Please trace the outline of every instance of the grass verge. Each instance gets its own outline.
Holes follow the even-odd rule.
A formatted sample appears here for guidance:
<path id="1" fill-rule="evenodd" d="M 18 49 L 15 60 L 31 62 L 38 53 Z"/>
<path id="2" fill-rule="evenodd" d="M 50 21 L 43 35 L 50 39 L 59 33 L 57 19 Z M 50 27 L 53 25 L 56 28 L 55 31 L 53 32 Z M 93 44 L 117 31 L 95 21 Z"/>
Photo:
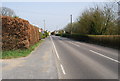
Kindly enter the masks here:
<path id="1" fill-rule="evenodd" d="M 39 42 L 32 46 L 28 49 L 19 50 L 21 49 L 17 50 L 12 50 L 6 51 L 2 51 L 2 57 L 0 57 L 1 60 L 1 58 L 4 59 L 9 59 L 14 58 L 25 57 L 29 55 L 35 48 L 39 46 L 39 44 L 43 42 L 43 40 L 40 40 Z"/>

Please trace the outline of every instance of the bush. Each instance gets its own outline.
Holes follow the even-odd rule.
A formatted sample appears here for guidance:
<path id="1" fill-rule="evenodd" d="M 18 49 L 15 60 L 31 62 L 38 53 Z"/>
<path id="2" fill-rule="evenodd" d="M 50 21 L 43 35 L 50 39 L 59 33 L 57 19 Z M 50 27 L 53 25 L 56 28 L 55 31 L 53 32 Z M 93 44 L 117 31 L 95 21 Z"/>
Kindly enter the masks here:
<path id="1" fill-rule="evenodd" d="M 61 34 L 55 34 L 55 36 L 61 36 Z"/>
<path id="2" fill-rule="evenodd" d="M 43 33 L 41 31 L 40 33 L 40 39 L 44 39 L 45 37 Z"/>
<path id="3" fill-rule="evenodd" d="M 63 34 L 60 36 L 70 38 L 77 40 L 84 41 L 88 40 L 89 37 L 87 35 L 77 34 Z"/>
<path id="4" fill-rule="evenodd" d="M 47 31 L 46 32 L 45 30 L 43 35 L 46 37 L 49 35 Z"/>
<path id="5" fill-rule="evenodd" d="M 19 18 L 19 16 L 13 16 L 13 18 Z"/>
<path id="6" fill-rule="evenodd" d="M 119 48 L 120 44 L 120 35 L 89 35 L 89 41 L 93 43 L 99 44 L 104 46 L 108 46 L 116 48 Z"/>
<path id="7" fill-rule="evenodd" d="M 70 34 L 63 34 L 60 36 L 69 38 L 70 36 Z"/>
<path id="8" fill-rule="evenodd" d="M 38 42 L 40 38 L 38 37 L 40 37 L 39 32 L 39 28 L 36 27 L 32 25 L 26 20 L 19 18 L 15 18 L 7 16 L 2 16 L 2 49 L 4 50 L 8 50 L 21 49 L 28 48 Z"/>
<path id="9" fill-rule="evenodd" d="M 46 30 L 44 33 L 40 32 L 40 39 L 43 39 L 45 38 L 49 35 Z"/>
<path id="10" fill-rule="evenodd" d="M 120 35 L 88 35 L 74 34 L 63 34 L 60 36 L 70 38 L 76 40 L 86 42 L 97 44 L 104 45 L 102 46 L 107 46 L 120 49 L 119 45 L 120 47 Z"/>

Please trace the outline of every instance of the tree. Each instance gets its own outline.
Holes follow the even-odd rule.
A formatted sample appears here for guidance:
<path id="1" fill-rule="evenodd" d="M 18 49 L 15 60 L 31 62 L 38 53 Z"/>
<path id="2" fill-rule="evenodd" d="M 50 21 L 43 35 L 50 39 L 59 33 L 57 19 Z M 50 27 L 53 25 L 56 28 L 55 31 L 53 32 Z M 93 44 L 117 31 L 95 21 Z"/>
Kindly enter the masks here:
<path id="1" fill-rule="evenodd" d="M 15 13 L 12 9 L 5 7 L 0 7 L 0 15 L 5 16 L 9 16 L 13 17 L 17 15 Z"/>
<path id="2" fill-rule="evenodd" d="M 69 33 L 71 31 L 74 33 L 84 34 L 88 34 L 101 35 L 111 35 L 118 34 L 118 32 L 120 28 L 117 23 L 116 20 L 116 16 L 115 11 L 116 7 L 115 6 L 110 4 L 107 4 L 101 8 L 97 6 L 96 6 L 93 8 L 88 9 L 81 14 L 83 15 L 81 15 L 77 18 L 77 22 L 73 22 L 72 27 L 72 29 L 70 23 L 64 28 L 65 31 Z"/>
<path id="3" fill-rule="evenodd" d="M 69 25 L 68 23 L 64 29 L 66 33 L 70 33 L 71 31 L 71 24 L 69 22 Z"/>

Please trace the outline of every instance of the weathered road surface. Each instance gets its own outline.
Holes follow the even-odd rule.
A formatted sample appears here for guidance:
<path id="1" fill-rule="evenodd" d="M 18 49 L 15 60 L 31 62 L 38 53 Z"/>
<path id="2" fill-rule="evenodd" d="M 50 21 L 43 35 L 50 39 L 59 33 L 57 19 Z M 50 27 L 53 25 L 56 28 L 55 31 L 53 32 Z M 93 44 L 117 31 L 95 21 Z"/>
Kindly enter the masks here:
<path id="1" fill-rule="evenodd" d="M 113 49 L 96 45 L 79 42 L 75 41 L 65 38 L 55 36 L 51 36 L 46 39 L 45 42 L 40 45 L 32 54 L 27 57 L 23 58 L 8 60 L 4 60 L 3 63 L 3 79 L 58 79 L 56 78 L 63 79 L 118 79 L 118 62 L 119 64 L 118 57 L 118 50 Z"/>
<path id="2" fill-rule="evenodd" d="M 53 52 L 51 40 L 48 37 L 39 47 L 34 50 L 36 51 L 31 52 L 33 53 L 29 55 L 29 56 L 21 58 L 4 60 L 3 59 L 2 68 L 3 66 L 2 71 L 2 78 L 5 79 L 56 79 L 58 78 L 57 71 L 56 67 L 54 54 Z"/>

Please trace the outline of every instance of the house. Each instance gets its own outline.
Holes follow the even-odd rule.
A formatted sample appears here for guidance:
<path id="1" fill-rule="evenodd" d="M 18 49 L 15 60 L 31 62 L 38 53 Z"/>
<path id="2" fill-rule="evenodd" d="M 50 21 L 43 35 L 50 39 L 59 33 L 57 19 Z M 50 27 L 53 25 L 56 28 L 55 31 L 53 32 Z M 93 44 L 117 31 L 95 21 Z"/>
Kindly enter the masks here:
<path id="1" fill-rule="evenodd" d="M 43 32 L 42 33 L 45 31 L 41 28 L 39 28 L 39 32 Z"/>

